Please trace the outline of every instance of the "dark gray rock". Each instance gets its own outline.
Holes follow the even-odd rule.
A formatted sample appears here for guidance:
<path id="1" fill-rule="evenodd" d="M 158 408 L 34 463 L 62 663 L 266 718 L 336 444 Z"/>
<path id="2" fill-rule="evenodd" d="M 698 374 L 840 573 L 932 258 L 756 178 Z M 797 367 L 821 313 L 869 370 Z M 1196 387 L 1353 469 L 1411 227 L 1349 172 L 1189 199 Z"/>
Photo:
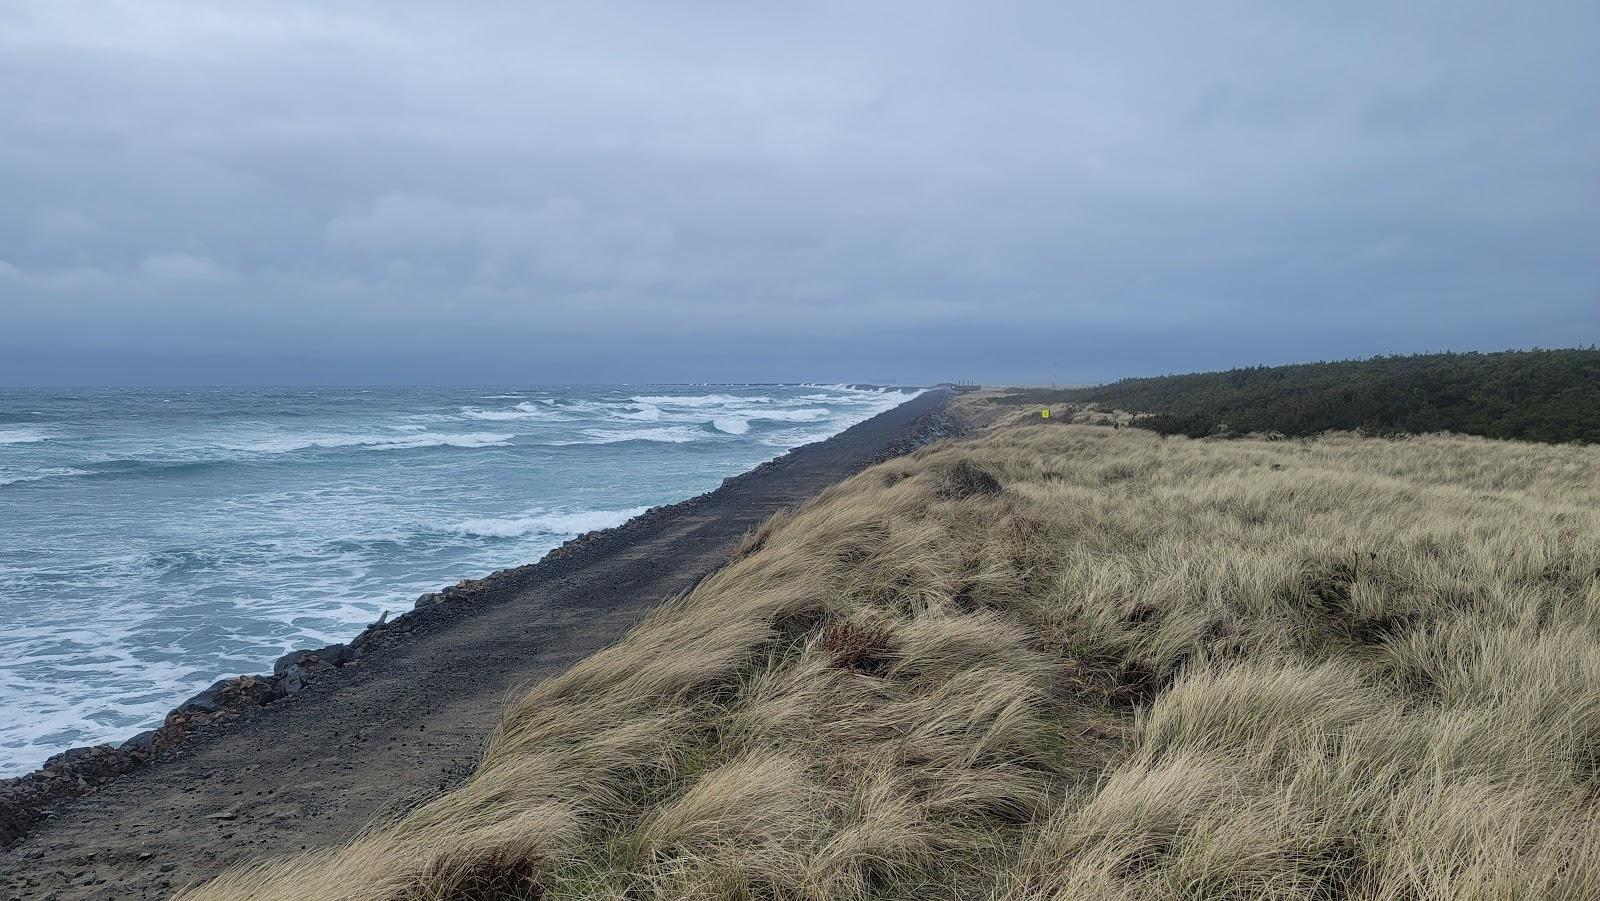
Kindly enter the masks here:
<path id="1" fill-rule="evenodd" d="M 146 730 L 121 743 L 118 749 L 140 752 L 152 751 L 154 747 L 156 730 Z"/>
<path id="2" fill-rule="evenodd" d="M 275 660 L 273 671 L 277 688 L 286 696 L 300 693 L 315 674 L 344 665 L 354 658 L 352 646 L 341 643 L 336 643 L 322 648 L 295 650 Z"/>
<path id="3" fill-rule="evenodd" d="M 278 676 L 280 687 L 286 695 L 293 695 L 301 692 L 309 681 L 314 672 L 298 664 L 291 664 L 283 673 Z"/>
<path id="4" fill-rule="evenodd" d="M 46 763 L 45 767 L 57 767 L 79 761 L 92 755 L 100 746 L 84 746 L 69 749 L 51 757 Z"/>
<path id="5" fill-rule="evenodd" d="M 188 699 L 176 709 L 181 712 L 215 713 L 223 710 L 222 699 L 222 694 L 233 679 L 222 679 L 214 683 L 206 689 Z"/>
<path id="6" fill-rule="evenodd" d="M 289 665 L 278 678 L 278 685 L 285 695 L 299 694 L 313 679 L 319 673 L 333 669 L 333 667 L 323 663 L 313 656 L 306 656 L 301 662 Z"/>
<path id="7" fill-rule="evenodd" d="M 276 680 L 268 677 L 247 675 L 219 680 L 175 709 L 174 713 L 214 714 L 238 711 L 261 706 L 281 696 L 282 692 Z"/>
<path id="8" fill-rule="evenodd" d="M 348 661 L 350 654 L 348 646 L 342 643 L 336 643 L 325 647 L 314 649 L 301 649 L 289 652 L 276 660 L 273 669 L 274 676 L 284 676 L 291 666 L 299 665 L 305 667 L 310 661 L 306 658 L 315 658 L 318 663 L 330 667 L 337 667 Z"/>

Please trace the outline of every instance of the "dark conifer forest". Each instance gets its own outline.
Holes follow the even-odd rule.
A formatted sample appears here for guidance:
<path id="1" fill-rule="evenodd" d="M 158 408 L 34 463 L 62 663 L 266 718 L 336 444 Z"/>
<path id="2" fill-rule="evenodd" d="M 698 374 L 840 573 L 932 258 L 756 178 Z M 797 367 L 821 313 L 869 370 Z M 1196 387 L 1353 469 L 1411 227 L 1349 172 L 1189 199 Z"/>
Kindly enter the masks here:
<path id="1" fill-rule="evenodd" d="M 1142 428 L 1194 437 L 1271 431 L 1299 437 L 1331 430 L 1361 430 L 1375 435 L 1445 431 L 1496 438 L 1551 442 L 1600 442 L 1600 349 L 1590 348 L 1388 356 L 1361 360 L 1239 368 L 1228 371 L 1127 379 L 1091 388 L 1056 390 L 1027 389 L 1009 392 L 1006 399 L 1015 403 L 1094 402 L 1102 406 L 1155 414 L 1137 421 Z"/>

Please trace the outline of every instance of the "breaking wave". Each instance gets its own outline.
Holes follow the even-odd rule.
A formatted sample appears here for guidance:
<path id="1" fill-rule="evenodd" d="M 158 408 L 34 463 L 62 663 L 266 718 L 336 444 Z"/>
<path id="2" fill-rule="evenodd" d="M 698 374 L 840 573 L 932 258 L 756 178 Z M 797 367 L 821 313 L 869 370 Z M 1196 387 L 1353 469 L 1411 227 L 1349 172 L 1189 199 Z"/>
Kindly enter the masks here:
<path id="1" fill-rule="evenodd" d="M 691 407 L 700 407 L 735 404 L 772 403 L 772 398 L 764 396 L 745 397 L 723 394 L 712 394 L 693 396 L 672 396 L 668 395 L 650 396 L 635 396 L 630 399 L 636 403 L 660 406 Z"/>
<path id="2" fill-rule="evenodd" d="M 51 478 L 90 475 L 90 471 L 68 467 L 56 467 L 38 470 L 34 472 L 18 475 L 0 472 L 0 487 L 10 485 L 43 480 Z"/>
<path id="3" fill-rule="evenodd" d="M 242 445 L 227 446 L 231 450 L 275 454 L 286 453 L 315 448 L 340 448 L 355 447 L 379 450 L 412 449 L 441 446 L 464 448 L 479 448 L 507 444 L 514 438 L 514 434 L 485 432 L 450 434 L 425 432 L 399 435 L 342 435 L 320 436 L 288 436 Z"/>
<path id="4" fill-rule="evenodd" d="M 11 429 L 0 429 L 0 444 L 17 444 L 41 442 L 49 440 L 50 436 L 36 429 L 24 428 L 13 428 Z"/>
<path id="5" fill-rule="evenodd" d="M 520 517 L 500 518 L 487 517 L 466 520 L 456 525 L 455 530 L 468 535 L 496 538 L 514 538 L 537 534 L 561 535 L 575 535 L 616 526 L 644 512 L 648 507 L 637 507 L 624 510 L 588 510 L 564 512 L 543 512 Z"/>
<path id="6" fill-rule="evenodd" d="M 662 427 L 642 429 L 585 429 L 581 432 L 588 439 L 581 441 L 552 442 L 556 444 L 605 444 L 632 441 L 639 441 L 680 444 L 693 442 L 707 437 L 707 433 L 703 429 L 691 427 Z"/>

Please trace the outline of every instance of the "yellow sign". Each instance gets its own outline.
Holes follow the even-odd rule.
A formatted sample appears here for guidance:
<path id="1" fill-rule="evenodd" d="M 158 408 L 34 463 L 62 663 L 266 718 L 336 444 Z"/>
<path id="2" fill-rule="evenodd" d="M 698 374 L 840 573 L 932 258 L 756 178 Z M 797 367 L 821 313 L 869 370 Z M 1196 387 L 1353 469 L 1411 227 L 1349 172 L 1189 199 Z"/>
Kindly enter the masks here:
<path id="1" fill-rule="evenodd" d="M 1048 408 L 1041 410 L 1041 418 L 1048 419 L 1051 417 L 1051 412 Z"/>

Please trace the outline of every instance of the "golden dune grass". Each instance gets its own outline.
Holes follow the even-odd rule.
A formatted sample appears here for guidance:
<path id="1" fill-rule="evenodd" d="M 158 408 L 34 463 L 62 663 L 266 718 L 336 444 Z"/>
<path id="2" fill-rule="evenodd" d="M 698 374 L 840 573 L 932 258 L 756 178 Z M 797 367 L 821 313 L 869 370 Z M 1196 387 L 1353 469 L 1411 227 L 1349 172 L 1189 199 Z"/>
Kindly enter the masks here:
<path id="1" fill-rule="evenodd" d="M 1201 442 L 1084 425 L 1009 425 L 972 440 L 928 448 L 850 479 L 751 535 L 739 558 L 688 596 L 668 603 L 619 644 L 534 687 L 508 710 L 478 772 L 458 788 L 341 849 L 229 874 L 185 899 L 459 899 L 566 898 L 932 899 L 1600 899 L 1600 448 L 1554 447 L 1439 436 L 1396 442 L 1335 435 L 1312 441 Z"/>

